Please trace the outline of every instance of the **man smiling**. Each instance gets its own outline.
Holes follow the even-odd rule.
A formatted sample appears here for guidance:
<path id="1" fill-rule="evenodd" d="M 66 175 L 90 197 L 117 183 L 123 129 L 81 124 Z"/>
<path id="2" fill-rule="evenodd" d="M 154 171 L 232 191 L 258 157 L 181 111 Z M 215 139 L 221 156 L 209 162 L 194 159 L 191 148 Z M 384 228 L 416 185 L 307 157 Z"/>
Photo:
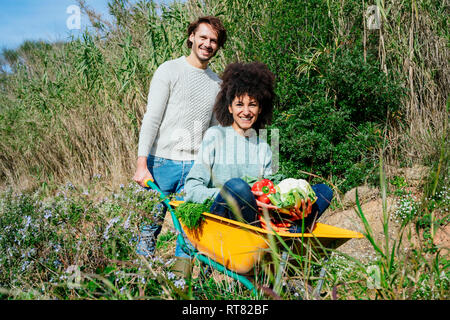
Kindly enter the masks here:
<path id="1" fill-rule="evenodd" d="M 139 139 L 137 165 L 133 180 L 145 188 L 146 179 L 152 179 L 165 194 L 179 193 L 183 190 L 185 178 L 189 172 L 205 131 L 212 125 L 217 123 L 213 116 L 212 111 L 216 96 L 220 89 L 220 78 L 208 66 L 209 62 L 224 45 L 226 40 L 226 32 L 221 21 L 217 17 L 205 16 L 190 24 L 187 30 L 187 45 L 191 50 L 189 55 L 165 62 L 155 70 L 151 83 L 148 98 L 147 109 L 142 122 Z M 153 255 L 155 248 L 156 239 L 161 230 L 161 220 L 155 224 L 143 226 L 137 252 L 145 256 Z M 162 221 L 166 209 L 161 207 L 157 215 Z M 183 255 L 182 251 L 175 255 Z"/>

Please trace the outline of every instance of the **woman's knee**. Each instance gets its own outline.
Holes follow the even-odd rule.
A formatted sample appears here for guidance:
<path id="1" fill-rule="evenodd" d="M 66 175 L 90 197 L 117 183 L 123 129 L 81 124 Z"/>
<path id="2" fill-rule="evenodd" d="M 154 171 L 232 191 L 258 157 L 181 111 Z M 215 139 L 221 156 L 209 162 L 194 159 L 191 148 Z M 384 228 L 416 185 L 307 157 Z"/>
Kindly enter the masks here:
<path id="1" fill-rule="evenodd" d="M 239 194 L 251 193 L 251 189 L 249 185 L 243 179 L 239 178 L 232 178 L 225 183 L 223 187 L 228 191 L 230 191 L 234 193 Z"/>
<path id="2" fill-rule="evenodd" d="M 312 188 L 316 194 L 318 198 L 321 198 L 325 200 L 330 201 L 333 199 L 333 191 L 328 185 L 324 184 L 316 184 L 312 186 Z"/>

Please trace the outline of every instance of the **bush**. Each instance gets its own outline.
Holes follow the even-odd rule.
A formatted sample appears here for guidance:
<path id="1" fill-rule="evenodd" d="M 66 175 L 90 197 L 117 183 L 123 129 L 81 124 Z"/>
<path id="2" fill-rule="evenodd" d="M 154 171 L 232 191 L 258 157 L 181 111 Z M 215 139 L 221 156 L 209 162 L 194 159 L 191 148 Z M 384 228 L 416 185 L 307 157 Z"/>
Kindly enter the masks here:
<path id="1" fill-rule="evenodd" d="M 364 63 L 363 50 L 355 28 L 351 32 L 353 47 L 335 43 L 335 27 L 329 15 L 329 10 L 336 10 L 323 1 L 291 2 L 278 0 L 263 4 L 259 1 L 254 1 L 254 8 L 258 8 L 257 13 L 264 8 L 264 14 L 258 16 L 250 31 L 244 20 L 249 17 L 242 15 L 242 21 L 235 17 L 232 28 L 235 38 L 229 40 L 240 43 L 239 59 L 249 61 L 258 60 L 266 63 L 276 76 L 276 91 L 278 99 L 275 108 L 273 122 L 269 129 L 280 129 L 280 168 L 283 175 L 294 177 L 301 177 L 300 171 L 304 171 L 327 178 L 332 177 L 334 183 L 344 191 L 358 185 L 370 175 L 377 160 L 377 151 L 388 114 L 396 112 L 400 107 L 402 90 L 399 84 L 393 81 L 393 77 L 382 72 L 378 62 L 369 52 Z M 225 52 L 229 60 L 233 60 L 237 53 Z M 354 5 L 346 4 L 354 9 Z"/>
<path id="2" fill-rule="evenodd" d="M 290 176 L 298 176 L 300 169 L 326 178 L 333 177 L 343 192 L 363 182 L 376 166 L 378 150 L 382 141 L 382 134 L 387 114 L 396 111 L 400 106 L 400 97 L 402 92 L 399 85 L 389 80 L 374 61 L 363 62 L 361 53 L 349 49 L 341 50 L 333 64 L 330 56 L 324 56 L 319 63 L 319 72 L 299 80 L 307 99 L 298 99 L 296 104 L 286 104 L 286 109 L 278 110 L 272 128 L 280 128 L 281 171 Z M 277 85 L 284 86 L 282 79 Z"/>

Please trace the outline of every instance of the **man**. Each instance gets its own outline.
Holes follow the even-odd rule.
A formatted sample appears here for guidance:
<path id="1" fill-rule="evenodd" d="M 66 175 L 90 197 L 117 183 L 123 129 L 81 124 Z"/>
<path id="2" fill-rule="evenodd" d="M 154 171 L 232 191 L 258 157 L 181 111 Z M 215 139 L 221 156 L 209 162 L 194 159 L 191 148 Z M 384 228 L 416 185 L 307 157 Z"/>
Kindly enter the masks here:
<path id="1" fill-rule="evenodd" d="M 189 172 L 205 131 L 212 125 L 216 124 L 212 111 L 216 96 L 220 89 L 220 79 L 208 66 L 210 61 L 224 44 L 226 40 L 226 32 L 221 21 L 217 17 L 207 16 L 189 24 L 188 31 L 187 47 L 191 49 L 189 56 L 164 62 L 154 73 L 149 90 L 147 109 L 143 119 L 139 138 L 137 168 L 133 180 L 145 188 L 146 179 L 153 179 L 164 194 L 178 193 L 182 191 L 185 178 Z M 143 226 L 141 230 L 141 238 L 138 245 L 137 253 L 146 256 L 153 255 L 155 249 L 156 239 L 162 228 L 162 222 L 157 222 L 152 225 Z M 160 208 L 160 218 L 164 217 L 165 209 Z"/>

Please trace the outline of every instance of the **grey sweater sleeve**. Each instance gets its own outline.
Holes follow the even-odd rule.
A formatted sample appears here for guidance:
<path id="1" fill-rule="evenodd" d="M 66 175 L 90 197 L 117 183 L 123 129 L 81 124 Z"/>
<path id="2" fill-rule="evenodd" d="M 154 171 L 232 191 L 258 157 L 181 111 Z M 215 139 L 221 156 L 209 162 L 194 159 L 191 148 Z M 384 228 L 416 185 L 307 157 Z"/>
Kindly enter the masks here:
<path id="1" fill-rule="evenodd" d="M 216 131 L 213 127 L 206 131 L 206 132 L 195 161 L 186 179 L 184 188 L 186 193 L 185 200 L 198 203 L 203 203 L 208 198 L 215 198 L 220 191 L 219 188 L 212 187 L 212 168 L 214 164 L 215 150 L 216 146 L 215 145 L 216 141 L 214 133 Z"/>
<path id="2" fill-rule="evenodd" d="M 169 73 L 166 69 L 167 64 L 162 64 L 154 73 L 151 83 L 148 96 L 147 109 L 142 122 L 139 138 L 138 151 L 138 156 L 142 156 L 147 157 L 153 144 L 166 109 L 170 91 L 170 81 L 168 78 Z"/>

